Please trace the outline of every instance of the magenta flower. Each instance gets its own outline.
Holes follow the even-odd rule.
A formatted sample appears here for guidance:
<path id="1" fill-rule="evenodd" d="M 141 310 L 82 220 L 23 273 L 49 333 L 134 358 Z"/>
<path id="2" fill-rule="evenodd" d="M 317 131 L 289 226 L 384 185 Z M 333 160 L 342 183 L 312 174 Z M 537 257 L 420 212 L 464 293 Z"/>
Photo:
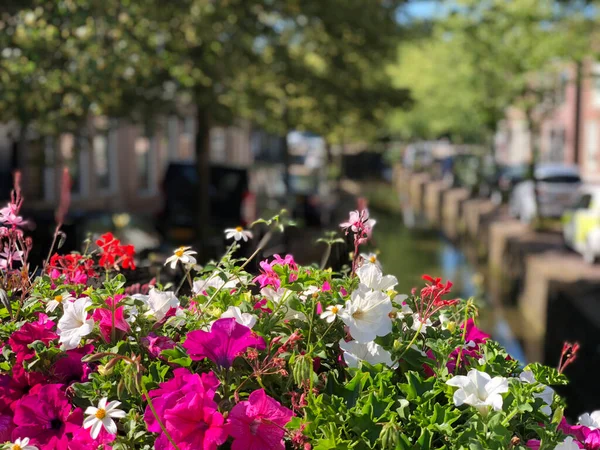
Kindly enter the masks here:
<path id="1" fill-rule="evenodd" d="M 125 295 L 116 295 L 115 298 L 107 298 L 106 302 L 109 308 L 99 308 L 95 310 L 92 316 L 95 322 L 98 322 L 103 339 L 107 342 L 111 342 L 111 333 L 113 326 L 112 310 Z M 114 326 L 117 331 L 117 338 L 122 339 L 130 330 L 130 328 L 124 317 L 124 306 L 119 306 L 114 311 Z"/>
<path id="2" fill-rule="evenodd" d="M 88 344 L 81 347 L 66 351 L 52 366 L 52 372 L 56 381 L 65 384 L 70 384 L 74 382 L 83 382 L 87 381 L 88 377 L 92 370 L 88 363 L 82 363 L 82 358 L 94 351 L 94 345 Z"/>
<path id="3" fill-rule="evenodd" d="M 229 433 L 234 439 L 231 450 L 285 450 L 283 439 L 285 432 L 284 426 L 293 418 L 293 412 L 265 394 L 264 388 L 251 393 L 247 401 L 240 402 L 230 412 L 227 425 Z"/>
<path id="4" fill-rule="evenodd" d="M 262 337 L 254 335 L 248 327 L 238 324 L 234 318 L 224 318 L 216 321 L 212 324 L 210 332 L 199 330 L 189 332 L 183 346 L 188 352 L 192 360 L 200 360 L 208 358 L 220 366 L 225 368 L 229 368 L 237 356 L 249 348 L 255 348 L 262 351 L 265 347 L 265 343 Z"/>
<path id="5" fill-rule="evenodd" d="M 329 282 L 327 281 L 325 281 L 322 286 L 321 289 L 322 292 L 328 292 L 332 290 Z"/>
<path id="6" fill-rule="evenodd" d="M 40 313 L 37 322 L 28 322 L 21 326 L 17 331 L 13 332 L 8 341 L 11 348 L 16 354 L 17 362 L 19 362 L 30 359 L 35 355 L 35 351 L 27 346 L 36 341 L 41 341 L 46 345 L 59 337 L 53 330 L 55 323 L 47 318 L 48 316 Z"/>
<path id="7" fill-rule="evenodd" d="M 169 434 L 181 450 L 216 450 L 218 446 L 226 441 L 228 436 L 224 426 L 224 419 L 222 414 L 218 412 L 216 403 L 201 392 L 190 392 L 172 407 L 164 412 L 164 421 Z"/>
<path id="8" fill-rule="evenodd" d="M 0 405 L 3 409 L 9 406 L 14 409 L 15 403 L 22 398 L 26 394 L 34 392 L 47 382 L 46 376 L 42 373 L 33 371 L 29 372 L 25 370 L 22 363 L 16 363 L 12 369 L 12 376 L 5 376 L 0 384 Z"/>
<path id="9" fill-rule="evenodd" d="M 174 376 L 171 380 L 159 384 L 159 388 L 149 392 L 149 396 L 153 399 L 153 404 L 159 416 L 163 420 L 165 411 L 175 406 L 187 393 L 194 392 L 203 392 L 205 397 L 212 399 L 219 385 L 219 381 L 213 372 L 198 374 L 192 374 L 188 369 L 182 368 L 174 370 Z M 144 417 L 148 430 L 155 433 L 162 433 L 162 430 L 148 406 L 145 411 Z"/>
<path id="10" fill-rule="evenodd" d="M 159 358 L 162 351 L 165 350 L 174 348 L 176 344 L 171 338 L 164 336 L 159 336 L 152 332 L 147 336 L 142 338 L 142 343 L 147 349 L 150 354 L 155 358 Z"/>
<path id="11" fill-rule="evenodd" d="M 72 406 L 68 400 L 60 384 L 48 384 L 43 386 L 36 392 L 23 397 L 16 405 L 15 409 L 14 420 L 16 427 L 12 434 L 12 439 L 29 437 L 33 445 L 41 447 L 45 450 L 66 450 L 74 432 L 81 428 L 82 420 L 82 413 L 80 409 L 72 410 Z"/>
<path id="12" fill-rule="evenodd" d="M 116 436 L 109 433 L 103 428 L 101 430 L 97 438 L 93 440 L 89 429 L 80 428 L 74 433 L 73 438 L 69 443 L 68 450 L 86 450 L 102 448 L 108 450 L 113 449 L 110 445 L 116 438 Z M 99 446 L 103 445 L 103 447 Z"/>
<path id="13" fill-rule="evenodd" d="M 260 274 L 252 281 L 258 282 L 261 288 L 261 289 L 267 286 L 272 286 L 276 290 L 280 288 L 281 282 L 279 277 L 277 273 L 273 270 L 272 265 L 265 260 L 260 262 L 259 264 L 261 268 Z"/>
<path id="14" fill-rule="evenodd" d="M 11 441 L 11 436 L 15 426 L 14 426 L 12 414 L 6 412 L 1 414 L 0 415 L 0 441 L 3 442 Z"/>
<path id="15" fill-rule="evenodd" d="M 462 350 L 462 354 L 460 364 L 462 368 L 466 361 L 466 357 L 477 359 L 481 356 L 480 352 L 479 345 L 485 343 L 487 339 L 491 336 L 476 327 L 472 318 L 469 318 L 466 324 L 465 343 Z M 455 370 L 460 348 L 456 348 L 449 356 L 447 367 L 452 374 Z M 465 324 L 462 324 L 461 329 L 465 330 Z"/>

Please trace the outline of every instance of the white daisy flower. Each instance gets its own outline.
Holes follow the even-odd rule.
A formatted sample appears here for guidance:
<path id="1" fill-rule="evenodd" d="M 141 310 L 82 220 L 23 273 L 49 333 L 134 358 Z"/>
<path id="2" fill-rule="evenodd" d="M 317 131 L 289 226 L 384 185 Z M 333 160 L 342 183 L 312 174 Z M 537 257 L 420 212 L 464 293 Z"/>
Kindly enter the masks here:
<path id="1" fill-rule="evenodd" d="M 116 408 L 122 403 L 118 401 L 112 401 L 107 404 L 107 398 L 105 397 L 100 400 L 97 407 L 88 407 L 84 413 L 89 416 L 86 417 L 83 423 L 83 428 L 86 429 L 91 428 L 91 436 L 94 440 L 97 438 L 102 428 L 103 428 L 110 434 L 115 435 L 117 432 L 117 426 L 113 419 L 114 418 L 123 418 L 127 414 L 122 410 Z"/>
<path id="2" fill-rule="evenodd" d="M 243 228 L 239 226 L 235 228 L 229 228 L 224 230 L 226 239 L 228 240 L 233 238 L 236 242 L 242 240 L 242 239 L 246 242 L 254 237 L 253 236 L 252 232 L 243 229 Z"/>
<path id="3" fill-rule="evenodd" d="M 68 291 L 64 291 L 61 293 L 56 295 L 47 303 L 46 310 L 49 313 L 54 312 L 57 307 L 62 304 L 63 306 L 67 302 L 75 300 L 74 298 Z"/>
<path id="4" fill-rule="evenodd" d="M 381 264 L 378 259 L 377 255 L 374 253 L 359 253 L 362 258 L 362 264 L 364 265 L 373 264 L 377 266 L 377 267 L 381 269 Z"/>
<path id="5" fill-rule="evenodd" d="M 8 444 L 8 450 L 39 450 L 38 447 L 37 447 L 33 445 L 29 445 L 30 439 L 26 437 L 27 438 L 19 438 L 17 439 L 13 442 Z"/>
<path id="6" fill-rule="evenodd" d="M 344 309 L 342 305 L 331 305 L 333 306 L 328 306 L 325 312 L 321 313 L 320 318 L 324 320 L 328 323 L 332 323 L 336 318 L 338 315 L 342 313 Z"/>
<path id="7" fill-rule="evenodd" d="M 165 265 L 170 264 L 170 269 L 175 269 L 179 261 L 185 265 L 195 265 L 197 261 L 192 255 L 194 255 L 198 252 L 191 250 L 191 247 L 184 247 L 182 246 L 175 250 L 172 256 L 166 260 Z"/>

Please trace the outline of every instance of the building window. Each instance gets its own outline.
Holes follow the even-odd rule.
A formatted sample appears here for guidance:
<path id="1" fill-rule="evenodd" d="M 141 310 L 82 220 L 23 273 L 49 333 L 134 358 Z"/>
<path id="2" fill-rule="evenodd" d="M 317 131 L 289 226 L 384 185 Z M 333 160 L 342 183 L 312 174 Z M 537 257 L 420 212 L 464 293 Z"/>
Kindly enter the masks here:
<path id="1" fill-rule="evenodd" d="M 559 130 L 551 130 L 550 137 L 550 147 L 549 162 L 558 162 L 560 163 L 564 162 L 564 150 L 566 138 L 566 134 L 564 128 Z"/>
<path id="2" fill-rule="evenodd" d="M 84 177 L 82 172 L 84 165 L 84 151 L 85 141 L 82 137 L 78 138 L 74 135 L 70 133 L 62 134 L 59 139 L 59 147 L 60 153 L 64 162 L 69 171 L 72 182 L 71 189 L 71 193 L 76 196 L 84 194 Z"/>
<path id="3" fill-rule="evenodd" d="M 146 137 L 138 137 L 135 141 L 135 149 L 137 172 L 137 182 L 138 190 L 145 192 L 150 192 L 152 188 L 151 177 L 151 146 L 150 139 Z"/>
<path id="4" fill-rule="evenodd" d="M 226 162 L 226 129 L 222 127 L 216 127 L 210 129 L 210 145 L 211 161 L 220 162 Z"/>
<path id="5" fill-rule="evenodd" d="M 180 157 L 184 160 L 191 161 L 195 161 L 194 142 L 195 137 L 194 128 L 194 117 L 187 117 L 182 120 L 180 128 L 182 131 L 179 137 L 179 149 Z"/>
<path id="6" fill-rule="evenodd" d="M 597 63 L 592 66 L 592 77 L 591 77 L 593 93 L 592 98 L 594 108 L 600 108 L 600 64 Z"/>
<path id="7" fill-rule="evenodd" d="M 599 140 L 598 125 L 597 121 L 588 121 L 585 126 L 585 138 L 586 160 L 586 168 L 588 172 L 596 171 L 598 167 L 598 150 Z"/>
<path id="8" fill-rule="evenodd" d="M 96 134 L 93 139 L 93 154 L 97 188 L 101 191 L 108 191 L 111 187 L 110 157 L 107 134 L 101 133 L 103 134 Z"/>

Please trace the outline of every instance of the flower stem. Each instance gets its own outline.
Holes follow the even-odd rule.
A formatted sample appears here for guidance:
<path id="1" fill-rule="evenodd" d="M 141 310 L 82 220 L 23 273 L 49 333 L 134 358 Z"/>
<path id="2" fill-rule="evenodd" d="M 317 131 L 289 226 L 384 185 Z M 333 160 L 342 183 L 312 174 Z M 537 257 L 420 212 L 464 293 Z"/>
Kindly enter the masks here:
<path id="1" fill-rule="evenodd" d="M 154 406 L 147 390 L 144 382 L 142 381 L 141 385 L 143 393 L 147 401 L 149 407 L 154 417 L 168 440 L 174 448 L 176 450 L 180 450 L 179 448 L 170 435 L 165 426 L 162 422 Z"/>
<path id="2" fill-rule="evenodd" d="M 465 315 L 463 325 L 463 329 L 462 338 L 461 342 L 463 343 L 460 348 L 457 358 L 456 364 L 454 372 L 456 375 L 456 372 L 459 368 L 464 348 L 467 330 L 467 325 L 468 317 L 470 306 L 472 302 L 472 298 L 471 300 L 470 298 L 465 307 Z"/>
<path id="3" fill-rule="evenodd" d="M 250 257 L 241 265 L 240 269 L 244 269 L 251 260 L 255 258 L 258 253 L 263 249 L 270 240 L 272 236 L 273 232 L 272 230 L 269 230 L 261 240 L 258 245 L 256 249 Z"/>
<path id="4" fill-rule="evenodd" d="M 408 350 L 415 342 L 421 331 L 423 324 L 422 320 L 421 322 L 420 320 L 419 326 L 412 339 L 409 343 L 405 348 L 398 358 L 398 361 L 400 361 L 404 355 Z"/>

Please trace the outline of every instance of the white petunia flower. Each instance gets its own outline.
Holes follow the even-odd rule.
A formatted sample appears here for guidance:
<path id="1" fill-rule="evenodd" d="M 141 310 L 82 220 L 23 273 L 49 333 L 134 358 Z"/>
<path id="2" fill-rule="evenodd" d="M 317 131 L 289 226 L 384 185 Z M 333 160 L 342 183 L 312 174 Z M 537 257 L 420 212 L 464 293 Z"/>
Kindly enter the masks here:
<path id="1" fill-rule="evenodd" d="M 228 240 L 233 238 L 236 242 L 243 239 L 245 243 L 246 242 L 254 237 L 253 236 L 252 232 L 243 229 L 242 227 L 238 226 L 239 227 L 226 229 L 224 230 L 226 239 Z"/>
<path id="2" fill-rule="evenodd" d="M 409 315 L 413 313 L 412 309 L 407 305 L 403 304 L 400 309 L 396 308 L 393 308 L 391 314 L 390 312 L 390 316 L 392 319 L 403 320 Z"/>
<path id="3" fill-rule="evenodd" d="M 365 265 L 373 264 L 377 266 L 377 267 L 381 269 L 381 265 L 376 254 L 374 253 L 359 253 L 362 258 L 362 264 Z"/>
<path id="4" fill-rule="evenodd" d="M 320 314 L 320 318 L 324 320 L 328 323 L 332 323 L 336 318 L 338 315 L 342 314 L 342 313 L 344 309 L 342 305 L 332 305 L 327 307 L 325 311 Z"/>
<path id="5" fill-rule="evenodd" d="M 564 441 L 556 446 L 554 450 L 579 450 L 580 448 L 576 441 L 570 436 L 568 436 Z"/>
<path id="6" fill-rule="evenodd" d="M 596 410 L 591 413 L 585 413 L 579 417 L 579 424 L 587 427 L 593 430 L 600 428 L 600 410 Z"/>
<path id="7" fill-rule="evenodd" d="M 387 291 L 394 288 L 398 283 L 397 278 L 391 275 L 386 275 L 384 276 L 380 268 L 374 264 L 368 264 L 360 267 L 356 272 L 361 283 L 374 290 L 383 291 Z"/>
<path id="8" fill-rule="evenodd" d="M 240 281 L 245 283 L 247 281 L 247 277 L 244 276 L 236 277 L 232 275 L 228 275 L 228 280 L 225 282 L 217 272 L 213 272 L 211 275 L 204 279 L 196 280 L 193 283 L 192 292 L 196 295 L 204 293 L 208 288 L 221 289 L 232 289 L 238 286 Z"/>
<path id="9" fill-rule="evenodd" d="M 13 442 L 8 444 L 7 450 L 39 450 L 37 446 L 31 445 L 29 445 L 30 439 L 26 437 L 24 438 L 19 438 L 17 439 Z"/>
<path id="10" fill-rule="evenodd" d="M 382 292 L 370 290 L 365 285 L 359 284 L 359 287 L 351 294 L 351 299 L 346 302 L 345 309 L 340 317 L 349 328 L 350 333 L 355 340 L 362 343 L 366 343 L 372 341 L 378 336 L 384 336 L 388 334 L 392 331 L 392 320 L 390 317 L 393 307 L 390 298 Z"/>
<path id="11" fill-rule="evenodd" d="M 345 342 L 342 338 L 339 342 L 339 346 L 344 352 L 343 356 L 346 363 L 350 368 L 355 368 L 359 367 L 361 361 L 365 361 L 373 365 L 381 363 L 391 367 L 393 363 L 390 352 L 387 351 L 373 341 L 366 343 L 359 343 L 355 341 Z"/>
<path id="12" fill-rule="evenodd" d="M 191 250 L 191 247 L 186 247 L 182 246 L 175 250 L 172 256 L 171 256 L 166 260 L 165 265 L 170 264 L 170 269 L 175 269 L 179 260 L 184 265 L 192 265 L 196 264 L 196 259 L 191 255 L 194 255 L 198 252 Z"/>
<path id="13" fill-rule="evenodd" d="M 146 303 L 149 310 L 145 314 L 146 316 L 153 317 L 157 322 L 163 319 L 171 308 L 176 308 L 180 305 L 179 300 L 172 291 L 161 291 L 155 288 L 151 288 L 148 296 L 147 297 Z"/>
<path id="14" fill-rule="evenodd" d="M 68 291 L 63 291 L 63 292 L 54 296 L 47 304 L 46 308 L 46 312 L 54 312 L 59 305 L 63 305 L 67 302 L 74 300 L 74 298 Z"/>
<path id="15" fill-rule="evenodd" d="M 221 314 L 220 318 L 234 318 L 238 324 L 245 326 L 251 329 L 253 328 L 257 321 L 257 317 L 255 315 L 248 313 L 242 313 L 239 307 L 235 306 L 229 306 L 227 310 L 222 314 Z"/>
<path id="16" fill-rule="evenodd" d="M 430 319 L 428 319 L 424 322 L 422 322 L 418 314 L 414 314 L 413 317 L 413 323 L 411 328 L 415 331 L 419 330 L 419 326 L 420 328 L 420 333 L 426 333 L 427 328 L 433 325 Z"/>
<path id="17" fill-rule="evenodd" d="M 554 394 L 554 390 L 548 386 L 542 384 L 537 382 L 532 371 L 526 370 L 521 373 L 519 377 L 522 382 L 529 384 L 538 384 L 543 387 L 543 391 L 539 393 L 535 393 L 534 396 L 535 398 L 539 398 L 543 401 L 544 405 L 540 410 L 542 412 L 547 415 L 551 415 L 552 411 L 551 406 L 553 402 Z"/>
<path id="18" fill-rule="evenodd" d="M 103 427 L 110 435 L 116 435 L 117 431 L 117 427 L 113 419 L 114 418 L 123 418 L 127 414 L 122 410 L 116 408 L 122 403 L 118 401 L 112 401 L 107 404 L 107 398 L 105 397 L 100 400 L 97 408 L 89 406 L 85 411 L 85 414 L 88 415 L 83 422 L 83 428 L 86 429 L 91 428 L 91 435 L 92 439 L 96 439 Z"/>
<path id="19" fill-rule="evenodd" d="M 473 406 L 484 416 L 488 415 L 490 407 L 499 412 L 502 409 L 503 401 L 501 394 L 508 392 L 508 380 L 503 377 L 496 377 L 492 378 L 487 373 L 479 371 L 475 369 L 471 369 L 466 376 L 455 376 L 446 382 L 447 385 L 460 388 L 454 394 L 453 398 L 455 406 L 460 406 L 466 404 Z"/>
<path id="20" fill-rule="evenodd" d="M 85 296 L 74 301 L 64 304 L 64 313 L 57 325 L 57 333 L 60 337 L 60 341 L 64 350 L 68 350 L 76 348 L 80 343 L 82 338 L 92 332 L 94 324 L 93 318 L 87 319 L 88 313 L 86 309 L 92 305 L 91 300 Z"/>
<path id="21" fill-rule="evenodd" d="M 262 296 L 276 305 L 279 305 L 282 301 L 285 302 L 286 313 L 283 320 L 290 320 L 294 319 L 306 321 L 307 319 L 305 315 L 301 312 L 295 310 L 289 307 L 288 301 L 292 296 L 293 292 L 285 288 L 280 288 L 276 290 L 271 287 L 262 288 L 260 292 Z"/>

